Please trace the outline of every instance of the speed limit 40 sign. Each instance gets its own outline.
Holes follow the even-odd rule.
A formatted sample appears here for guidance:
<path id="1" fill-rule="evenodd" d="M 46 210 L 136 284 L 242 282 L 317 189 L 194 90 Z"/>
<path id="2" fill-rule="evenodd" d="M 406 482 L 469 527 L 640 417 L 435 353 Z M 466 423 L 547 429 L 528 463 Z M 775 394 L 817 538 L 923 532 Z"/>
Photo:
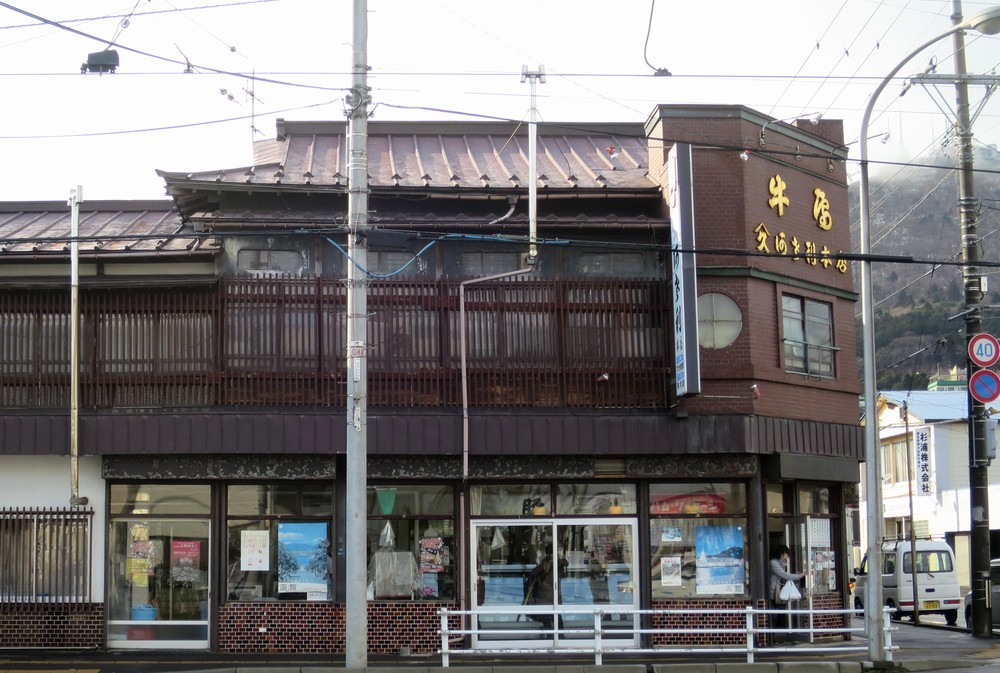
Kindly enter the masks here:
<path id="1" fill-rule="evenodd" d="M 980 367 L 990 367 L 997 363 L 1000 358 L 1000 344 L 995 337 L 987 333 L 979 333 L 972 336 L 969 341 L 968 350 L 969 357 L 974 364 Z"/>

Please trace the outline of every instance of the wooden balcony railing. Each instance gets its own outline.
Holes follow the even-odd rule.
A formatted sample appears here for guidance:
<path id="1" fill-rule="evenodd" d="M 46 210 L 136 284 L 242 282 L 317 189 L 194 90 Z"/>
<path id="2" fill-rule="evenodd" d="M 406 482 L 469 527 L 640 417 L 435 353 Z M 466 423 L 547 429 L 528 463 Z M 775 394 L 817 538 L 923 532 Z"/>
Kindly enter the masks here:
<path id="1" fill-rule="evenodd" d="M 343 406 L 346 393 L 346 291 L 341 281 L 316 277 L 224 277 L 212 288 L 87 290 L 81 293 L 80 345 L 81 349 L 80 396 L 82 409 L 241 406 Z M 665 407 L 669 382 L 670 296 L 668 282 L 636 279 L 567 280 L 513 279 L 466 287 L 467 366 L 470 406 L 525 407 Z M 462 405 L 459 280 L 374 282 L 369 289 L 368 375 L 369 407 L 452 407 Z M 0 408 L 61 408 L 69 406 L 69 292 L 15 291 L 0 295 Z"/>

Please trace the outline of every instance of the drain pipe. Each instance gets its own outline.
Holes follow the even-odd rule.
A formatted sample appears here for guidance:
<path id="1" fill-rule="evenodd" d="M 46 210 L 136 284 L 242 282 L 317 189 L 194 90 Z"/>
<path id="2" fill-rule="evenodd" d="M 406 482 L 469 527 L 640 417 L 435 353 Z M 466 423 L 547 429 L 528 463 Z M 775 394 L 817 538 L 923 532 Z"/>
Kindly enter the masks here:
<path id="1" fill-rule="evenodd" d="M 70 299 L 70 389 L 70 456 L 71 486 L 70 503 L 71 507 L 88 505 L 88 498 L 80 496 L 79 491 L 79 321 L 79 210 L 82 199 L 82 186 L 78 185 L 75 190 L 71 190 L 68 204 L 71 209 L 70 238 L 70 284 L 71 288 Z"/>
<path id="2" fill-rule="evenodd" d="M 486 225 L 488 227 L 504 221 L 510 218 L 513 215 L 519 198 L 515 195 L 506 197 L 510 206 L 509 210 L 503 215 L 490 222 Z"/>

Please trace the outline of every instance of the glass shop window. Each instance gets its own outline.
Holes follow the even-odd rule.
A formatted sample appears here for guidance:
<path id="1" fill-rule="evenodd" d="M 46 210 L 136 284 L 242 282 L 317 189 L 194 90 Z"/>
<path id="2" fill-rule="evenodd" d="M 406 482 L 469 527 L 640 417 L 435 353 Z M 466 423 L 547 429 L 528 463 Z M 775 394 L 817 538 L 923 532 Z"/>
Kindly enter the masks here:
<path id="1" fill-rule="evenodd" d="M 330 524 L 334 511 L 334 488 L 330 482 L 313 482 L 230 485 L 227 489 L 227 532 L 226 601 L 265 599 L 300 600 L 328 600 L 333 594 L 333 567 Z"/>
<path id="2" fill-rule="evenodd" d="M 651 593 L 654 600 L 734 595 L 741 596 L 749 592 L 749 575 L 747 563 L 748 541 L 745 485 L 736 483 L 673 483 L 651 485 L 649 498 L 651 565 Z"/>
<path id="3" fill-rule="evenodd" d="M 561 484 L 556 487 L 556 511 L 560 516 L 575 515 L 603 516 L 608 515 L 636 514 L 636 501 L 635 486 L 631 484 L 603 483 L 585 483 Z"/>
<path id="4" fill-rule="evenodd" d="M 456 596 L 456 567 L 458 550 L 456 545 L 454 511 L 454 491 L 449 485 L 394 485 L 390 486 L 369 486 L 367 494 L 367 522 L 369 599 L 455 600 Z"/>
<path id="5" fill-rule="evenodd" d="M 470 490 L 470 515 L 475 516 L 487 516 L 502 517 L 536 515 L 549 515 L 552 510 L 552 498 L 549 484 L 522 484 L 502 484 L 473 486 Z"/>

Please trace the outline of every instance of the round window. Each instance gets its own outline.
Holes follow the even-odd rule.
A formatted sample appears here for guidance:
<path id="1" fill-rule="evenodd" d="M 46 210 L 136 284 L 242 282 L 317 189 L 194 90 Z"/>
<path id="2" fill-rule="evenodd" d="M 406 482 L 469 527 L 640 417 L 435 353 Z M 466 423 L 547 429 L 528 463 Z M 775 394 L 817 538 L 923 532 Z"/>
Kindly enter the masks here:
<path id="1" fill-rule="evenodd" d="M 733 344 L 739 336 L 742 330 L 742 314 L 738 305 L 729 296 L 719 293 L 707 293 L 699 296 L 698 303 L 699 345 L 706 349 L 718 349 L 725 348 Z"/>

